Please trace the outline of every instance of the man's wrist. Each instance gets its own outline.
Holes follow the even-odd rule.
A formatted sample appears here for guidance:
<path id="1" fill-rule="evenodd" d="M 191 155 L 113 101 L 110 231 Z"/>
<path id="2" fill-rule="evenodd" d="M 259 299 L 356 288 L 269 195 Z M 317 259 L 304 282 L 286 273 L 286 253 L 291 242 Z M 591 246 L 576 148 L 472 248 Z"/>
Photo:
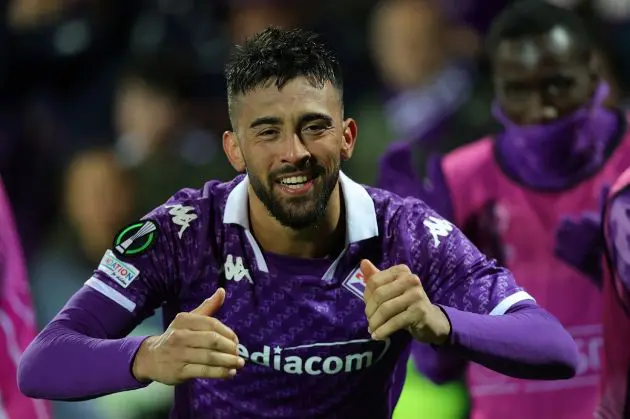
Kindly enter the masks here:
<path id="1" fill-rule="evenodd" d="M 446 313 L 441 306 L 433 304 L 433 308 L 435 309 L 436 328 L 435 326 L 435 341 L 431 343 L 438 346 L 443 345 L 449 342 L 452 331 L 451 323 Z"/>
<path id="2" fill-rule="evenodd" d="M 425 318 L 426 322 L 422 327 L 408 329 L 415 340 L 419 341 L 419 342 L 437 346 L 444 345 L 450 342 L 452 331 L 451 322 L 441 306 L 437 305 L 432 305 L 432 312 Z"/>
<path id="3" fill-rule="evenodd" d="M 151 371 L 151 348 L 158 337 L 154 336 L 150 336 L 142 342 L 134 358 L 132 365 L 132 373 L 134 377 L 138 382 L 145 383 L 153 381 L 150 371 Z"/>

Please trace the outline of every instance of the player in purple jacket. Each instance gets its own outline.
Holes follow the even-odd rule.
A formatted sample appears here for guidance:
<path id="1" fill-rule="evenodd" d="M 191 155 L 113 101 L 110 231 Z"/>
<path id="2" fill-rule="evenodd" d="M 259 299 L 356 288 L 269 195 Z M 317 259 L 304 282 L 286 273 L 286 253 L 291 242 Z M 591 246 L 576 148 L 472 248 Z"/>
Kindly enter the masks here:
<path id="1" fill-rule="evenodd" d="M 351 158 L 357 135 L 356 121 L 344 117 L 340 68 L 336 58 L 308 32 L 268 28 L 235 51 L 226 70 L 232 130 L 223 135 L 224 152 L 236 170 L 246 173 L 225 184 L 210 180 L 201 190 L 183 189 L 139 221 L 121 229 L 94 274 L 28 348 L 20 363 L 19 382 L 22 391 L 31 397 L 66 400 L 83 399 L 139 388 L 153 381 L 176 386 L 173 418 L 389 418 L 398 398 L 411 340 L 432 344 L 440 351 L 461 356 L 504 374 L 533 379 L 562 379 L 574 376 L 578 354 L 573 340 L 560 324 L 516 284 L 510 272 L 487 259 L 458 230 L 417 199 L 403 199 L 388 192 L 359 185 L 340 172 L 340 161 Z M 162 306 L 167 329 L 161 336 L 127 337 L 128 332 Z"/>

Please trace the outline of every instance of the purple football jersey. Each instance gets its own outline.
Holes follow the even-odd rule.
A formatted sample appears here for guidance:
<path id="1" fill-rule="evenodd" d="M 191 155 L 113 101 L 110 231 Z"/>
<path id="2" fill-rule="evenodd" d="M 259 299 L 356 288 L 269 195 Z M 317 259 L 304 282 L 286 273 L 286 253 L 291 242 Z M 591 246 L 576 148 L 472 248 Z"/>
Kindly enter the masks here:
<path id="1" fill-rule="evenodd" d="M 173 418 L 353 418 L 357 417 L 389 418 L 400 393 L 411 337 L 407 332 L 399 331 L 382 342 L 370 339 L 363 298 L 365 283 L 358 265 L 363 258 L 370 259 L 380 270 L 404 263 L 422 279 L 423 285 L 432 302 L 464 311 L 486 314 L 532 298 L 516 285 L 511 274 L 487 259 L 452 225 L 438 216 L 421 201 L 413 198 L 404 199 L 383 190 L 368 188 L 354 182 L 341 173 L 340 180 L 347 220 L 346 249 L 335 259 L 299 259 L 265 253 L 258 245 L 250 229 L 248 215 L 248 177 L 240 176 L 228 183 L 209 182 L 200 190 L 183 189 L 139 222 L 122 231 L 87 284 L 140 318 L 148 316 L 159 306 L 163 306 L 166 325 L 179 312 L 192 310 L 222 285 L 227 291 L 226 301 L 216 317 L 237 333 L 239 340 L 239 354 L 248 362 L 231 380 L 196 379 L 176 387 Z"/>

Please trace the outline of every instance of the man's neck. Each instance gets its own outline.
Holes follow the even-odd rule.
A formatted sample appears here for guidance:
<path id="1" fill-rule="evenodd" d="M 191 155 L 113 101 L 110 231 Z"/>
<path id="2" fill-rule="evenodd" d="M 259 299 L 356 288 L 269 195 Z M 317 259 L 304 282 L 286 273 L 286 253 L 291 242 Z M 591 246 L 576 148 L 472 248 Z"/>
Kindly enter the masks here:
<path id="1" fill-rule="evenodd" d="M 302 258 L 319 258 L 331 256 L 340 250 L 340 245 L 345 244 L 345 212 L 339 184 L 331 195 L 326 211 L 320 222 L 313 227 L 301 230 L 294 230 L 283 225 L 268 212 L 264 205 L 257 197 L 250 187 L 248 191 L 249 201 L 249 211 L 250 223 L 253 234 L 260 246 L 264 251 L 287 256 Z"/>

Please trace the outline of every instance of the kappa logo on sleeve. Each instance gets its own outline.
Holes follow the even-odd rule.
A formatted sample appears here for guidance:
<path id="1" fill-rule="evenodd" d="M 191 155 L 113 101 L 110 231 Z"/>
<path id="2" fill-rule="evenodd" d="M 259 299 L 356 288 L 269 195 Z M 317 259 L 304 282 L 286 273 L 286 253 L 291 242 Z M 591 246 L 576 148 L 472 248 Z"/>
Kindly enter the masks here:
<path id="1" fill-rule="evenodd" d="M 366 288 L 366 281 L 364 276 L 360 269 L 361 268 L 357 268 L 343 281 L 342 286 L 355 295 L 360 298 L 363 299 L 364 292 Z"/>
<path id="2" fill-rule="evenodd" d="M 145 220 L 133 223 L 122 229 L 116 236 L 114 240 L 113 247 L 115 252 L 120 255 L 129 256 L 140 254 L 150 249 L 155 243 L 158 233 L 158 228 L 156 223 L 150 220 Z"/>
<path id="3" fill-rule="evenodd" d="M 184 206 L 180 204 L 174 205 L 166 205 L 165 207 L 169 209 L 169 213 L 172 217 L 172 222 L 177 225 L 180 226 L 180 230 L 178 232 L 178 236 L 181 240 L 184 231 L 190 227 L 190 223 L 198 218 L 194 212 L 195 208 L 191 206 Z"/>
<path id="4" fill-rule="evenodd" d="M 439 246 L 440 242 L 440 237 L 446 237 L 452 232 L 453 228 L 452 224 L 447 221 L 443 219 L 438 218 L 434 216 L 430 216 L 424 220 L 423 225 L 428 228 L 429 232 L 432 236 L 435 247 Z"/>
<path id="5" fill-rule="evenodd" d="M 98 267 L 98 269 L 104 273 L 110 278 L 124 288 L 127 288 L 133 280 L 137 278 L 139 274 L 139 270 L 129 263 L 124 262 L 118 259 L 112 250 L 107 250 Z"/>

